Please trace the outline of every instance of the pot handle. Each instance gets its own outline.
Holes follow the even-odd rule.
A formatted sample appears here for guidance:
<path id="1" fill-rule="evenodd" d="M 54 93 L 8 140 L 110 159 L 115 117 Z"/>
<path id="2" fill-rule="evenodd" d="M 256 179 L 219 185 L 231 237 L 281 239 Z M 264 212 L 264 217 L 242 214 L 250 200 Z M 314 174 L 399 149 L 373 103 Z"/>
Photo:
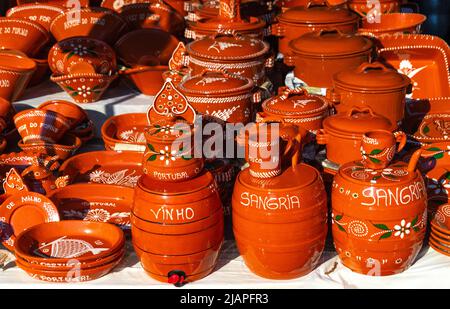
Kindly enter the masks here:
<path id="1" fill-rule="evenodd" d="M 316 134 L 316 140 L 317 144 L 324 145 L 328 144 L 329 142 L 329 136 L 325 131 L 324 129 L 319 129 Z"/>
<path id="2" fill-rule="evenodd" d="M 334 89 L 327 88 L 325 97 L 331 101 L 332 105 L 336 105 L 340 104 L 340 94 L 336 93 Z"/>
<path id="3" fill-rule="evenodd" d="M 318 37 L 322 36 L 327 33 L 337 33 L 340 37 L 345 36 L 345 33 L 344 33 L 340 30 L 336 28 L 326 28 L 324 29 L 320 29 L 320 30 L 315 32 L 315 35 Z"/>
<path id="4" fill-rule="evenodd" d="M 292 95 L 300 94 L 301 95 L 308 95 L 308 91 L 304 88 L 303 87 L 299 87 L 292 89 L 288 87 L 280 87 L 278 91 L 279 97 L 283 101 L 287 99 Z"/>
<path id="5" fill-rule="evenodd" d="M 329 1 L 323 0 L 311 0 L 307 3 L 306 8 L 309 9 L 310 7 L 319 6 L 323 6 L 330 7 L 329 3 L 327 2 Z"/>
<path id="6" fill-rule="evenodd" d="M 404 132 L 400 131 L 397 131 L 393 133 L 397 143 L 399 143 L 399 145 L 397 149 L 397 153 L 402 151 L 401 150 L 403 149 L 407 142 L 407 136 Z"/>
<path id="7" fill-rule="evenodd" d="M 278 23 L 274 23 L 276 24 L 272 24 L 270 33 L 275 36 L 280 37 L 286 36 L 285 35 L 285 29 L 282 24 Z"/>
<path id="8" fill-rule="evenodd" d="M 243 36 L 236 31 L 237 30 L 225 29 L 219 29 L 211 36 L 214 41 L 217 37 L 224 36 L 231 36 L 235 38 L 240 38 Z"/>
<path id="9" fill-rule="evenodd" d="M 368 71 L 371 70 L 381 70 L 384 72 L 390 72 L 392 71 L 385 66 L 385 65 L 380 62 L 372 62 L 374 63 L 364 62 L 366 63 L 362 63 L 357 69 L 358 74 L 359 73 L 363 73 Z"/>
<path id="10" fill-rule="evenodd" d="M 408 172 L 411 174 L 415 172 L 417 165 L 418 162 L 421 157 L 425 158 L 429 158 L 434 156 L 436 155 L 443 154 L 449 150 L 445 149 L 431 149 L 433 148 L 428 149 L 424 148 L 430 146 L 425 146 L 415 151 L 411 157 L 409 161 L 408 168 Z"/>
<path id="11" fill-rule="evenodd" d="M 362 113 L 363 112 L 368 112 L 371 116 L 375 116 L 375 115 L 371 107 L 370 106 L 360 107 L 356 106 L 352 106 L 347 112 L 347 116 L 350 117 L 355 113 L 358 112 Z"/>
<path id="12" fill-rule="evenodd" d="M 283 62 L 288 66 L 295 66 L 295 61 L 296 57 L 295 55 L 287 54 L 288 55 L 284 55 Z"/>

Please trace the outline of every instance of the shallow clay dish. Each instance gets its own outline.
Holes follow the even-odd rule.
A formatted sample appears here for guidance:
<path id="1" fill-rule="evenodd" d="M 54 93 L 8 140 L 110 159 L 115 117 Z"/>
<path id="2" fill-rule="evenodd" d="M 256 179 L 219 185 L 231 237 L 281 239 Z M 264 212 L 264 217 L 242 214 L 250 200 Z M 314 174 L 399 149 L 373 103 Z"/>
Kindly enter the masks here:
<path id="1" fill-rule="evenodd" d="M 1 240 L 3 245 L 10 250 L 13 250 L 17 236 L 23 231 L 41 223 L 59 221 L 58 211 L 54 204 L 49 199 L 42 195 L 37 193 L 24 191 L 11 196 L 4 201 L 0 210 L 0 216 L 3 220 L 0 222 Z"/>
<path id="2" fill-rule="evenodd" d="M 425 15 L 417 13 L 390 13 L 388 14 L 382 14 L 379 16 L 380 20 L 378 23 L 377 21 L 369 22 L 366 18 L 362 19 L 362 27 L 358 28 L 358 33 L 365 35 L 369 35 L 377 37 L 384 34 L 407 33 L 411 34 L 415 34 L 420 33 L 420 26 L 425 22 L 427 18 Z"/>
<path id="3" fill-rule="evenodd" d="M 110 255 L 118 249 L 123 248 L 125 240 L 123 232 L 116 226 L 108 223 L 100 222 L 93 222 L 77 220 L 65 220 L 65 221 L 45 223 L 34 226 L 21 233 L 17 238 L 15 246 L 15 251 L 22 257 L 39 262 L 65 263 L 70 259 L 75 258 L 81 262 L 91 261 L 106 257 Z"/>
<path id="4" fill-rule="evenodd" d="M 56 143 L 50 143 L 42 141 L 36 141 L 25 143 L 22 141 L 18 141 L 18 147 L 22 149 L 25 153 L 34 154 L 46 154 L 50 156 L 57 156 L 61 160 L 65 160 L 72 155 L 81 147 L 82 143 L 81 139 L 74 135 L 70 134 L 66 134 Z"/>
<path id="5" fill-rule="evenodd" d="M 97 151 L 77 155 L 65 161 L 61 166 L 59 171 L 62 176 L 69 175 L 69 183 L 98 183 L 130 187 L 134 187 L 142 173 L 142 153 L 134 152 Z"/>
<path id="6" fill-rule="evenodd" d="M 76 104 L 68 101 L 62 100 L 51 100 L 41 104 L 36 108 L 43 110 L 49 110 L 55 112 L 64 116 L 70 123 L 70 129 L 72 130 L 76 128 L 80 124 L 88 119 L 88 116 L 85 110 Z"/>
<path id="7" fill-rule="evenodd" d="M 0 97 L 8 101 L 13 102 L 22 95 L 37 68 L 37 66 L 35 62 L 29 58 L 8 52 L 0 54 L 0 79 L 1 83 L 0 92 Z"/>
<path id="8" fill-rule="evenodd" d="M 50 36 L 48 32 L 44 27 L 37 23 L 32 21 L 19 18 L 0 17 L 0 47 L 3 48 L 17 50 L 23 52 L 29 56 L 33 56 L 39 52 L 50 40 Z M 13 31 L 10 29 L 16 29 Z"/>
<path id="9" fill-rule="evenodd" d="M 109 150 L 119 151 L 123 150 L 140 151 L 145 151 L 145 140 L 144 131 L 148 124 L 147 115 L 144 113 L 131 113 L 129 114 L 124 114 L 111 117 L 106 120 L 102 126 L 101 131 L 102 137 L 105 144 L 105 148 Z"/>
<path id="10" fill-rule="evenodd" d="M 378 39 L 381 45 L 378 56 L 400 72 L 408 76 L 412 81 L 412 93 L 406 98 L 424 99 L 450 96 L 450 73 L 448 69 L 450 56 L 450 49 L 447 43 L 437 36 L 416 34 L 397 34 L 392 35 L 384 35 Z"/>
<path id="11" fill-rule="evenodd" d="M 69 10 L 55 17 L 50 26 L 50 31 L 56 39 L 58 41 L 71 37 L 82 36 L 86 36 L 101 40 L 110 44 L 114 43 L 125 29 L 126 25 L 125 21 L 115 12 L 105 8 L 94 7 L 90 8 L 83 8 L 79 10 Z M 71 17 L 75 15 L 79 15 L 81 21 L 88 21 L 86 22 L 80 22 L 76 19 Z"/>
<path id="12" fill-rule="evenodd" d="M 117 68 L 116 58 L 114 50 L 106 43 L 100 40 L 88 37 L 71 37 L 58 42 L 50 50 L 48 54 L 48 59 L 49 65 L 54 74 L 68 74 L 73 73 L 72 66 L 85 62 L 91 65 L 96 73 L 103 74 L 107 74 L 111 72 L 115 72 Z"/>
<path id="13" fill-rule="evenodd" d="M 134 192 L 132 188 L 115 185 L 99 184 L 83 184 L 77 184 L 69 185 L 52 192 L 49 197 L 55 204 L 63 220 L 79 220 L 114 223 L 123 229 L 130 229 L 131 225 L 130 219 L 130 215 Z"/>
<path id="14" fill-rule="evenodd" d="M 7 17 L 26 19 L 33 21 L 39 24 L 43 27 L 48 31 L 50 30 L 50 25 L 53 20 L 58 14 L 62 14 L 64 12 L 64 8 L 56 3 L 48 4 L 30 3 L 28 4 L 19 5 L 8 10 L 6 14 Z"/>

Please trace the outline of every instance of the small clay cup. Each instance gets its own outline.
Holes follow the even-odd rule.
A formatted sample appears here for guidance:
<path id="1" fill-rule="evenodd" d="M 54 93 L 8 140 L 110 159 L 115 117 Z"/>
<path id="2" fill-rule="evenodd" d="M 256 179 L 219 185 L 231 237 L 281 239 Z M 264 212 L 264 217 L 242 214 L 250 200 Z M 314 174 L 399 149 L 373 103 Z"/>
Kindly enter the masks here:
<path id="1" fill-rule="evenodd" d="M 400 131 L 393 133 L 386 130 L 375 130 L 364 133 L 361 142 L 361 152 L 363 159 L 362 161 L 366 168 L 369 168 L 377 170 L 386 168 L 393 159 L 396 152 L 400 152 L 406 144 L 407 139 L 406 134 Z M 399 144 L 397 148 L 397 143 Z"/>

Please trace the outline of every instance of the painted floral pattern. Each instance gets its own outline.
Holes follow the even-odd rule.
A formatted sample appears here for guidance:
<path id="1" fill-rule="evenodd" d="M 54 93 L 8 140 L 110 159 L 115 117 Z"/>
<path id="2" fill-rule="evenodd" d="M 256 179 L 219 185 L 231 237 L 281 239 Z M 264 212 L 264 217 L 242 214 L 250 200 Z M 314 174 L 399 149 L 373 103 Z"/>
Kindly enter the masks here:
<path id="1" fill-rule="evenodd" d="M 186 160 L 188 160 L 192 159 L 192 156 L 188 155 L 187 152 L 182 149 L 178 150 L 178 151 L 170 148 L 169 146 L 166 146 L 158 151 L 156 151 L 153 145 L 149 144 L 147 144 L 148 151 L 149 155 L 147 159 L 147 161 L 153 161 L 157 160 L 164 161 L 164 162 L 166 166 L 170 165 L 171 162 L 176 160 L 179 158 Z"/>
<path id="2" fill-rule="evenodd" d="M 346 168 L 345 172 L 350 174 L 350 178 L 351 177 L 358 180 L 367 181 L 371 183 L 377 183 L 381 179 L 386 180 L 392 182 L 397 182 L 409 174 L 405 167 L 403 163 L 390 165 L 389 167 L 379 170 L 369 169 L 371 168 L 365 168 L 362 163 L 358 162 L 353 165 Z"/>
<path id="3" fill-rule="evenodd" d="M 131 170 L 125 169 L 116 172 L 110 173 L 102 170 L 98 170 L 94 171 L 89 174 L 89 178 L 90 182 L 117 185 L 121 185 L 129 187 L 135 187 L 140 176 L 141 175 L 136 175 L 136 170 Z"/>

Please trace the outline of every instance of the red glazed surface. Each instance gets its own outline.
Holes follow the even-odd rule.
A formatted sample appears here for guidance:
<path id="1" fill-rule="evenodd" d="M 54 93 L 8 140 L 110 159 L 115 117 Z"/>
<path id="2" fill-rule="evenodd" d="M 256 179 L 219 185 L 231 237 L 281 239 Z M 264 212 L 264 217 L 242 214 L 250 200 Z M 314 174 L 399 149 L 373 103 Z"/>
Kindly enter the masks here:
<path id="1" fill-rule="evenodd" d="M 142 154 L 133 152 L 96 151 L 77 155 L 65 161 L 59 169 L 60 175 L 69 177 L 69 183 L 99 183 L 124 186 L 129 187 L 134 187 L 142 173 Z"/>
<path id="2" fill-rule="evenodd" d="M 31 57 L 37 54 L 50 40 L 50 36 L 47 30 L 39 24 L 32 21 L 19 18 L 0 17 L 0 47 L 7 49 L 18 50 L 26 54 Z M 17 30 L 15 31 L 11 31 L 11 27 Z"/>
<path id="3" fill-rule="evenodd" d="M 72 155 L 81 147 L 82 143 L 81 139 L 75 136 L 70 134 L 66 134 L 56 143 L 50 143 L 42 141 L 36 141 L 25 143 L 23 141 L 19 141 L 18 146 L 20 148 L 26 153 L 33 154 L 46 154 L 50 156 L 57 156 L 61 160 L 65 160 Z"/>
<path id="4" fill-rule="evenodd" d="M 384 34 L 393 34 L 398 33 L 407 34 L 405 33 L 415 34 L 420 33 L 420 26 L 425 22 L 427 18 L 425 15 L 416 13 L 392 13 L 388 14 L 382 14 L 379 16 L 380 20 L 378 21 L 369 22 L 366 18 L 362 20 L 362 27 L 358 28 L 358 33 L 365 35 L 370 35 L 378 37 Z"/>
<path id="5" fill-rule="evenodd" d="M 88 116 L 85 110 L 79 106 L 71 102 L 63 100 L 51 100 L 41 104 L 36 108 L 43 110 L 49 110 L 57 113 L 62 115 L 69 121 L 71 126 L 71 130 L 76 128 L 81 123 L 88 119 Z"/>
<path id="6" fill-rule="evenodd" d="M 20 97 L 27 86 L 37 68 L 34 61 L 26 57 L 9 53 L 0 53 L 0 78 L 2 85 L 0 88 L 0 98 L 13 102 Z"/>
<path id="7" fill-rule="evenodd" d="M 72 7 L 73 9 L 73 4 L 72 4 L 66 0 L 16 0 L 17 4 L 19 5 L 31 3 L 43 3 L 53 5 L 65 6 L 69 5 L 71 9 Z M 78 3 L 79 1 L 81 7 L 88 7 L 89 5 L 89 0 L 78 0 Z"/>
<path id="8" fill-rule="evenodd" d="M 16 18 L 27 19 L 35 22 L 39 24 L 43 27 L 48 31 L 50 30 L 50 25 L 53 20 L 58 14 L 62 14 L 64 12 L 64 8 L 57 4 L 35 4 L 32 3 L 28 4 L 19 5 L 10 9 L 6 12 L 6 16 Z"/>
<path id="9" fill-rule="evenodd" d="M 110 44 L 114 43 L 126 28 L 126 23 L 118 14 L 111 10 L 103 8 L 91 7 L 93 8 L 83 8 L 79 10 L 69 10 L 55 17 L 50 26 L 50 31 L 56 39 L 58 41 L 71 37 L 82 36 L 86 36 L 104 41 Z M 79 14 L 81 20 L 87 20 L 87 23 L 80 22 L 75 18 L 72 17 Z"/>
<path id="10" fill-rule="evenodd" d="M 168 66 L 164 65 L 156 65 L 154 66 L 136 66 L 130 69 L 118 72 L 130 79 L 139 90 L 142 93 L 149 96 L 155 96 L 164 84 L 163 73 L 168 70 Z"/>
<path id="11" fill-rule="evenodd" d="M 130 215 L 134 192 L 132 188 L 115 185 L 99 184 L 94 184 L 75 184 L 66 186 L 51 193 L 48 197 L 56 204 L 62 220 L 80 220 L 100 222 L 107 222 L 115 224 L 125 230 L 130 228 L 131 224 L 130 219 Z"/>
<path id="12" fill-rule="evenodd" d="M 110 117 L 103 123 L 101 130 L 102 137 L 105 144 L 105 148 L 108 150 L 121 151 L 128 151 L 126 150 L 143 152 L 145 149 L 145 140 L 144 131 L 148 124 L 147 115 L 144 113 L 130 113 Z"/>
<path id="13" fill-rule="evenodd" d="M 96 73 L 105 74 L 117 71 L 117 66 L 115 52 L 110 46 L 103 41 L 88 37 L 71 37 L 58 42 L 50 50 L 48 54 L 48 60 L 51 70 L 56 74 L 67 74 L 74 73 L 72 67 L 73 66 L 81 63 L 86 62 L 92 66 Z"/>
<path id="14" fill-rule="evenodd" d="M 239 174 L 235 184 L 232 207 L 233 221 L 233 229 L 238 248 L 246 264 L 253 272 L 262 277 L 274 279 L 286 279 L 299 277 L 312 271 L 317 264 L 324 247 L 327 230 L 327 200 L 324 186 L 319 174 L 315 169 L 307 165 L 301 164 L 290 167 L 280 176 L 262 180 L 251 177 L 248 170 L 244 170 Z"/>
<path id="15" fill-rule="evenodd" d="M 367 0 L 349 0 L 348 3 L 349 8 L 357 13 L 362 16 L 366 16 L 369 13 L 373 13 L 377 12 L 381 15 L 393 12 L 399 12 L 400 10 L 401 0 L 379 0 L 380 7 L 374 6 L 368 6 Z"/>

